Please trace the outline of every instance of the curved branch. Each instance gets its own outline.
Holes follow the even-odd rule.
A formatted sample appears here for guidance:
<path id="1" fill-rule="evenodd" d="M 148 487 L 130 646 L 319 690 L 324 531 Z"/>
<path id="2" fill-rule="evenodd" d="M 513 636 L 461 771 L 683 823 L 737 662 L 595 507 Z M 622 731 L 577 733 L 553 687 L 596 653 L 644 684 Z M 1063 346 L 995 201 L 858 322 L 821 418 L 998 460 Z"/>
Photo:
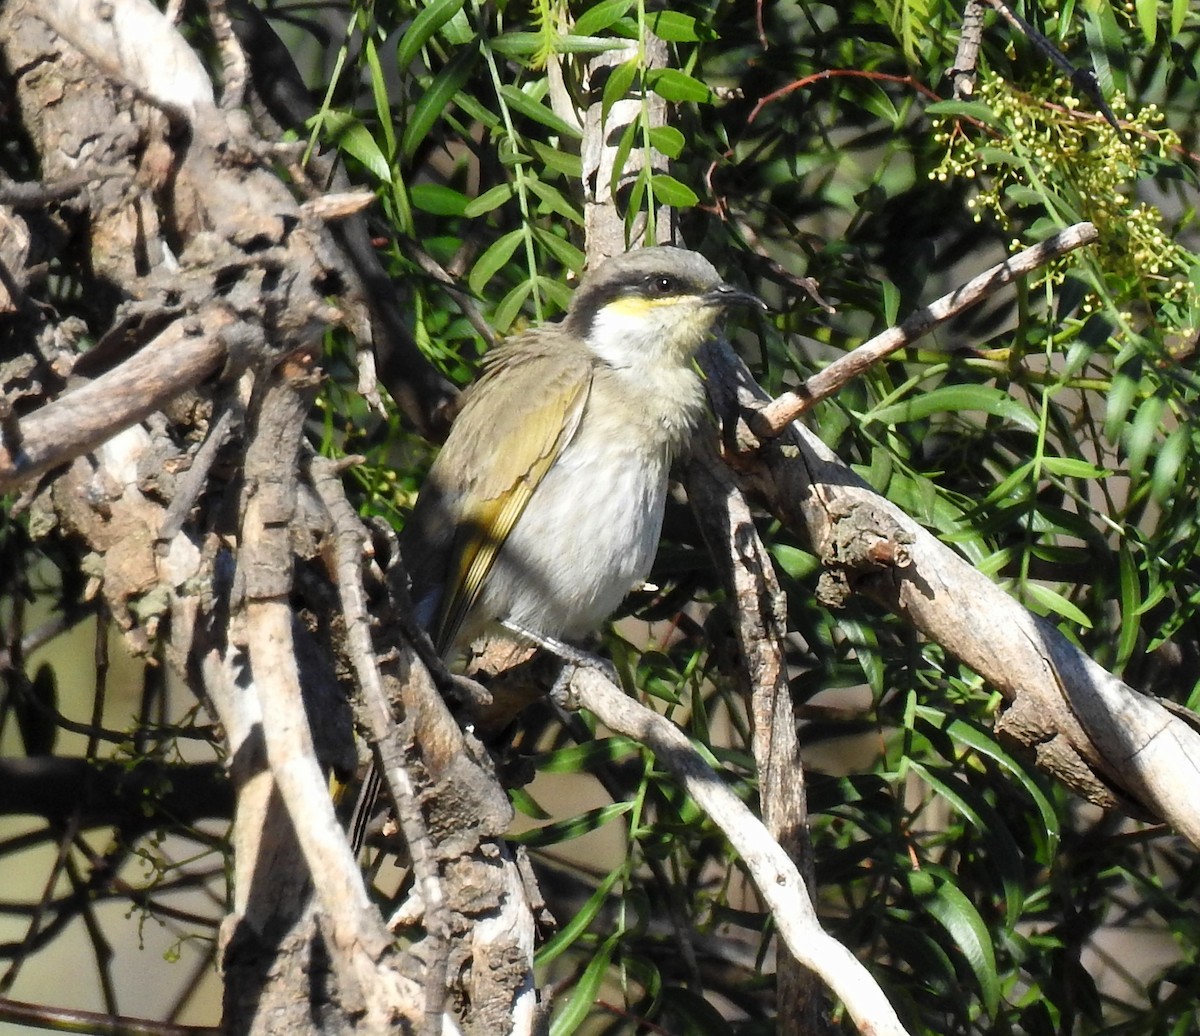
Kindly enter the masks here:
<path id="1" fill-rule="evenodd" d="M 229 352 L 225 335 L 237 317 L 224 305 L 214 305 L 195 317 L 175 321 L 132 357 L 101 376 L 23 418 L 8 420 L 0 447 L 0 492 L 5 492 L 85 453 L 161 408 L 178 395 L 206 379 L 219 369 Z"/>
<path id="2" fill-rule="evenodd" d="M 1200 734 L 1153 699 L 1138 693 L 1087 657 L 1050 623 L 1033 615 L 1002 589 L 857 477 L 808 430 L 794 423 L 751 456 L 738 457 L 737 473 L 780 521 L 808 538 L 828 569 L 843 581 L 846 590 L 866 595 L 902 617 L 988 681 L 1010 704 L 996 728 L 1032 751 L 1038 765 L 1081 794 L 1106 807 L 1149 810 L 1200 847 L 1200 802 L 1193 791 L 1200 782 Z M 704 362 L 717 414 L 730 415 L 757 408 L 769 397 L 725 343 L 707 349 Z"/>
<path id="3" fill-rule="evenodd" d="M 718 825 L 741 858 L 765 903 L 770 909 L 781 938 L 798 961 L 817 974 L 842 1001 L 861 1032 L 875 1036 L 901 1036 L 906 1033 L 889 1001 L 864 966 L 850 951 L 821 928 L 804 882 L 794 864 L 764 826 L 700 757 L 685 734 L 669 720 L 626 695 L 593 667 L 581 667 L 573 673 L 570 683 L 571 704 L 585 707 L 613 731 L 629 736 L 650 747 L 657 759 L 679 779 L 695 802 Z"/>
<path id="4" fill-rule="evenodd" d="M 806 381 L 798 392 L 784 392 L 749 418 L 750 429 L 763 439 L 777 436 L 794 420 L 874 365 L 1015 280 L 1096 239 L 1099 233 L 1093 224 L 1081 221 L 989 269 L 925 307 L 912 313 L 904 322 L 883 332 L 835 361 Z"/>

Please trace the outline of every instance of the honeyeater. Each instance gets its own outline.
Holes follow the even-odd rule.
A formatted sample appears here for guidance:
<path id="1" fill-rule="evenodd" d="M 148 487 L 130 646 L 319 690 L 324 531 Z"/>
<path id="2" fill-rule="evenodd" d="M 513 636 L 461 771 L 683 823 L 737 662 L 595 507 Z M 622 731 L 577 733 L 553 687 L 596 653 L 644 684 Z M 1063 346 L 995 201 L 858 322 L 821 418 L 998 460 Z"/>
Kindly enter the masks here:
<path id="1" fill-rule="evenodd" d="M 670 465 L 702 418 L 706 400 L 693 357 L 728 308 L 741 304 L 764 306 L 756 296 L 726 283 L 707 259 L 692 250 L 661 246 L 642 248 L 607 260 L 582 280 L 562 321 L 533 328 L 506 339 L 485 357 L 482 376 L 466 392 L 448 438 L 432 466 L 401 538 L 401 555 L 410 577 L 416 617 L 446 660 L 465 650 L 478 635 L 500 627 L 546 641 L 567 640 L 593 631 L 648 574 L 660 535 Z M 379 781 L 373 771 L 364 786 L 352 831 L 356 848 Z"/>
<path id="2" fill-rule="evenodd" d="M 467 390 L 449 436 L 430 471 L 400 542 L 419 622 L 428 630 L 439 652 L 449 659 L 498 622 L 545 638 L 570 639 L 595 630 L 649 571 L 660 535 L 669 468 L 704 413 L 705 397 L 693 356 L 727 308 L 739 304 L 763 305 L 755 296 L 724 282 L 710 262 L 694 251 L 664 246 L 642 248 L 607 260 L 581 282 L 562 321 L 515 334 L 487 354 L 481 378 Z"/>

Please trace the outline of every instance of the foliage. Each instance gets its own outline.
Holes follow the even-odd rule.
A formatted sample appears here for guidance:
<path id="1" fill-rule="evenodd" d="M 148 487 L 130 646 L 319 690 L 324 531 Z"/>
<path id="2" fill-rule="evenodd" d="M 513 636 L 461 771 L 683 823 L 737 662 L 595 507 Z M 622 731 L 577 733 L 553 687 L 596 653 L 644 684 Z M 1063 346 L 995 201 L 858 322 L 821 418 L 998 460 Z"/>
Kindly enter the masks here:
<path id="1" fill-rule="evenodd" d="M 1116 131 L 1004 20 L 988 19 L 973 100 L 949 101 L 961 6 L 937 0 L 756 5 L 695 2 L 656 13 L 639 0 L 521 5 L 403 1 L 340 5 L 346 33 L 323 54 L 332 70 L 310 129 L 312 146 L 338 149 L 354 179 L 376 190 L 388 269 L 409 300 L 414 337 L 452 379 L 468 381 L 484 346 L 458 298 L 429 268 L 449 270 L 500 334 L 561 314 L 584 259 L 581 130 L 567 110 L 589 58 L 635 43 L 601 88 L 605 112 L 627 94 L 644 107 L 619 140 L 622 160 L 655 147 L 673 161 L 668 175 L 646 163 L 619 196 L 628 214 L 675 206 L 685 240 L 773 302 L 746 356 L 773 391 L 797 380 L 1023 243 L 1082 217 L 1100 224 L 1103 243 L 866 376 L 815 412 L 820 436 L 873 485 L 1130 683 L 1193 708 L 1200 704 L 1200 568 L 1196 556 L 1200 462 L 1195 363 L 1200 285 L 1194 230 L 1200 17 L 1184 3 L 1013 5 L 1079 67 L 1092 66 L 1122 126 Z M 1009 752 L 990 732 L 998 700 L 978 678 L 899 622 L 857 603 L 835 614 L 815 601 L 816 560 L 766 520 L 762 525 L 788 593 L 795 694 L 811 764 L 808 789 L 822 918 L 873 969 L 916 1033 L 1182 1032 L 1195 1023 L 1196 859 L 1167 834 L 1093 814 Z M 533 709 L 511 752 L 537 767 L 537 783 L 513 789 L 559 930 L 540 947 L 539 967 L 563 986 L 552 1032 L 769 1032 L 769 926 L 723 840 L 641 748 L 595 730 L 565 728 Z M 622 625 L 603 641 L 623 680 L 681 721 L 747 801 L 757 796 L 744 708 L 734 684 L 719 583 L 686 512 L 672 511 L 652 590 L 634 595 L 628 609 L 656 626 Z M 430 449 L 358 400 L 340 342 L 330 342 L 329 380 L 313 435 L 326 451 L 367 456 L 355 470 L 362 510 L 402 523 Z M 1169 950 L 1165 966 L 1117 967 L 1108 940 L 1137 923 Z M 549 790 L 571 773 L 602 784 L 605 800 L 580 810 L 548 808 Z M 571 842 L 616 829 L 622 852 L 571 855 Z M 650 70 L 642 43 L 649 28 L 670 42 L 671 69 Z M 286 14 L 312 33 L 294 47 L 320 49 L 325 30 L 294 4 Z M 671 126 L 653 129 L 644 115 L 655 96 L 671 103 Z M 813 277 L 836 310 L 826 314 L 807 295 L 800 278 Z"/>

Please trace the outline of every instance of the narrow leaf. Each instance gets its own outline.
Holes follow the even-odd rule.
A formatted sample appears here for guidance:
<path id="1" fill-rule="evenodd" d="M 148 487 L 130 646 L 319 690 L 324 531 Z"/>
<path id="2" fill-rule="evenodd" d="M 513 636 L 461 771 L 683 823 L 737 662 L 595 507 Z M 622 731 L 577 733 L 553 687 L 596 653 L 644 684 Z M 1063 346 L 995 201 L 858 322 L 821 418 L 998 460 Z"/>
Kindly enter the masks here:
<path id="1" fill-rule="evenodd" d="M 964 384 L 945 386 L 926 392 L 867 414 L 867 420 L 890 424 L 924 419 L 939 413 L 956 414 L 966 411 L 979 411 L 1001 417 L 1032 432 L 1038 431 L 1038 422 L 1032 413 L 1005 392 L 992 386 Z"/>
<path id="2" fill-rule="evenodd" d="M 947 932 L 968 963 L 979 985 L 985 1008 L 989 1014 L 994 1014 L 999 1004 L 1000 989 L 993 945 L 987 928 L 977 910 L 967 897 L 949 881 L 935 876 L 929 870 L 909 872 L 909 884 L 913 894 Z"/>
<path id="3" fill-rule="evenodd" d="M 463 214 L 469 218 L 476 218 L 499 207 L 509 200 L 515 194 L 515 186 L 509 182 L 504 182 L 496 185 L 477 197 L 469 201 L 465 207 Z"/>
<path id="4" fill-rule="evenodd" d="M 577 138 L 581 136 L 580 130 L 553 112 L 550 108 L 531 97 L 517 87 L 510 85 L 503 85 L 500 89 L 501 96 L 510 108 L 540 123 L 559 135 L 571 138 Z"/>
<path id="5" fill-rule="evenodd" d="M 566 1005 L 554 1018 L 550 1027 L 550 1036 L 569 1036 L 582 1024 L 591 1010 L 605 978 L 621 934 L 617 931 L 604 941 L 576 984 Z"/>
<path id="6" fill-rule="evenodd" d="M 699 198 L 692 189 L 677 179 L 667 174 L 652 174 L 651 179 L 651 188 L 657 202 L 668 205 L 674 208 L 689 208 L 698 205 Z"/>
<path id="7" fill-rule="evenodd" d="M 476 295 L 484 295 L 484 289 L 493 276 L 507 263 L 522 240 L 525 232 L 523 228 L 518 228 L 505 234 L 495 241 L 479 258 L 472 269 L 468 279 L 469 286 Z"/>
<path id="8" fill-rule="evenodd" d="M 649 134 L 650 142 L 652 147 L 670 159 L 678 158 L 682 152 L 685 144 L 685 138 L 682 132 L 674 126 L 655 126 L 650 129 Z"/>
<path id="9" fill-rule="evenodd" d="M 605 0 L 592 6 L 577 19 L 573 28 L 575 33 L 582 35 L 593 35 L 608 28 L 615 22 L 626 14 L 633 5 L 633 0 Z"/>
<path id="10" fill-rule="evenodd" d="M 358 119 L 348 113 L 330 110 L 323 114 L 323 123 L 327 136 L 341 150 L 352 156 L 380 180 L 387 183 L 392 181 L 391 166 L 374 137 Z"/>
<path id="11" fill-rule="evenodd" d="M 438 30 L 464 6 L 464 0 L 434 0 L 430 4 L 420 11 L 402 37 L 397 48 L 397 64 L 402 74 L 406 72 L 418 54 Z"/>
<path id="12" fill-rule="evenodd" d="M 410 193 L 412 203 L 416 208 L 435 215 L 455 217 L 465 215 L 469 202 L 465 195 L 444 185 L 427 183 L 419 183 L 412 186 Z"/>
<path id="13" fill-rule="evenodd" d="M 647 16 L 648 27 L 658 37 L 669 42 L 696 42 L 702 38 L 701 30 L 695 17 L 677 11 L 665 10 Z M 715 38 L 715 34 L 708 30 L 704 38 L 711 39 Z"/>
<path id="14" fill-rule="evenodd" d="M 665 100 L 673 102 L 711 102 L 713 96 L 711 90 L 703 83 L 688 74 L 673 68 L 651 69 L 646 74 L 647 86 Z"/>
<path id="15" fill-rule="evenodd" d="M 596 831 L 615 818 L 631 811 L 634 805 L 632 801 L 622 801 L 595 808 L 566 819 L 518 833 L 505 835 L 509 841 L 531 847 L 542 847 L 563 843 Z"/>
<path id="16" fill-rule="evenodd" d="M 433 127 L 442 117 L 470 76 L 479 55 L 478 46 L 470 45 L 458 51 L 448 64 L 441 70 L 413 108 L 408 119 L 401 141 L 401 152 L 406 159 L 411 159 Z"/>
<path id="17" fill-rule="evenodd" d="M 622 864 L 612 871 L 603 879 L 589 898 L 555 935 L 538 950 L 535 956 L 535 963 L 539 966 L 544 966 L 549 964 L 577 941 L 600 911 L 614 886 L 624 873 L 624 860 Z"/>
<path id="18" fill-rule="evenodd" d="M 1092 623 L 1090 619 L 1080 608 L 1060 594 L 1041 583 L 1031 582 L 1026 584 L 1025 588 L 1031 599 L 1045 611 L 1054 613 L 1085 629 L 1092 629 Z"/>

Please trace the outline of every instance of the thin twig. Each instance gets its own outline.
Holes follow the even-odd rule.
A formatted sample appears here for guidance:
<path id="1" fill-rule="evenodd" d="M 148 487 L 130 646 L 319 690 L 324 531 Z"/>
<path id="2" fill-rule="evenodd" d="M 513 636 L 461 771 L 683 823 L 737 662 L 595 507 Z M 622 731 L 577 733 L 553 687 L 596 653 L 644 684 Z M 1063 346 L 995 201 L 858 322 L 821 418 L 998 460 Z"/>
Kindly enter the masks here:
<path id="1" fill-rule="evenodd" d="M 396 808 L 424 908 L 425 949 L 425 1024 L 429 1032 L 438 1032 L 445 1007 L 447 962 L 449 949 L 449 916 L 429 833 L 419 806 L 417 790 L 404 764 L 403 747 L 399 744 L 370 631 L 370 620 L 362 583 L 361 566 L 364 532 L 362 524 L 346 496 L 335 463 L 315 456 L 309 460 L 310 479 L 332 520 L 336 575 L 351 660 L 366 707 L 366 716 Z"/>
<path id="2" fill-rule="evenodd" d="M 977 63 L 982 37 L 984 19 L 983 0 L 968 0 L 964 9 L 961 25 L 959 42 L 953 65 L 949 72 L 953 85 L 953 94 L 956 99 L 965 100 L 973 95 L 977 72 Z"/>
<path id="3" fill-rule="evenodd" d="M 221 448 L 229 439 L 233 430 L 235 412 L 240 420 L 240 410 L 231 404 L 224 407 L 216 421 L 211 425 L 207 436 L 194 454 L 188 471 L 177 480 L 175 494 L 161 524 L 157 538 L 161 541 L 170 541 L 178 534 L 191 511 L 193 505 L 207 484 L 208 476 Z"/>
<path id="4" fill-rule="evenodd" d="M 0 492 L 9 490 L 87 452 L 125 428 L 136 423 L 215 372 L 228 355 L 225 334 L 236 318 L 224 304 L 215 304 L 203 313 L 176 321 L 126 361 L 91 382 L 21 418 L 19 433 L 10 433 L 17 443 L 15 450 L 7 437 L 0 444 Z"/>
<path id="5" fill-rule="evenodd" d="M 1097 240 L 1098 232 L 1093 223 L 1081 222 L 1059 232 L 1042 242 L 998 264 L 927 306 L 913 313 L 901 324 L 889 329 L 850 352 L 807 380 L 798 391 L 783 393 L 749 418 L 750 429 L 761 438 L 775 438 L 795 419 L 874 365 L 1015 280 L 1077 248 Z"/>

